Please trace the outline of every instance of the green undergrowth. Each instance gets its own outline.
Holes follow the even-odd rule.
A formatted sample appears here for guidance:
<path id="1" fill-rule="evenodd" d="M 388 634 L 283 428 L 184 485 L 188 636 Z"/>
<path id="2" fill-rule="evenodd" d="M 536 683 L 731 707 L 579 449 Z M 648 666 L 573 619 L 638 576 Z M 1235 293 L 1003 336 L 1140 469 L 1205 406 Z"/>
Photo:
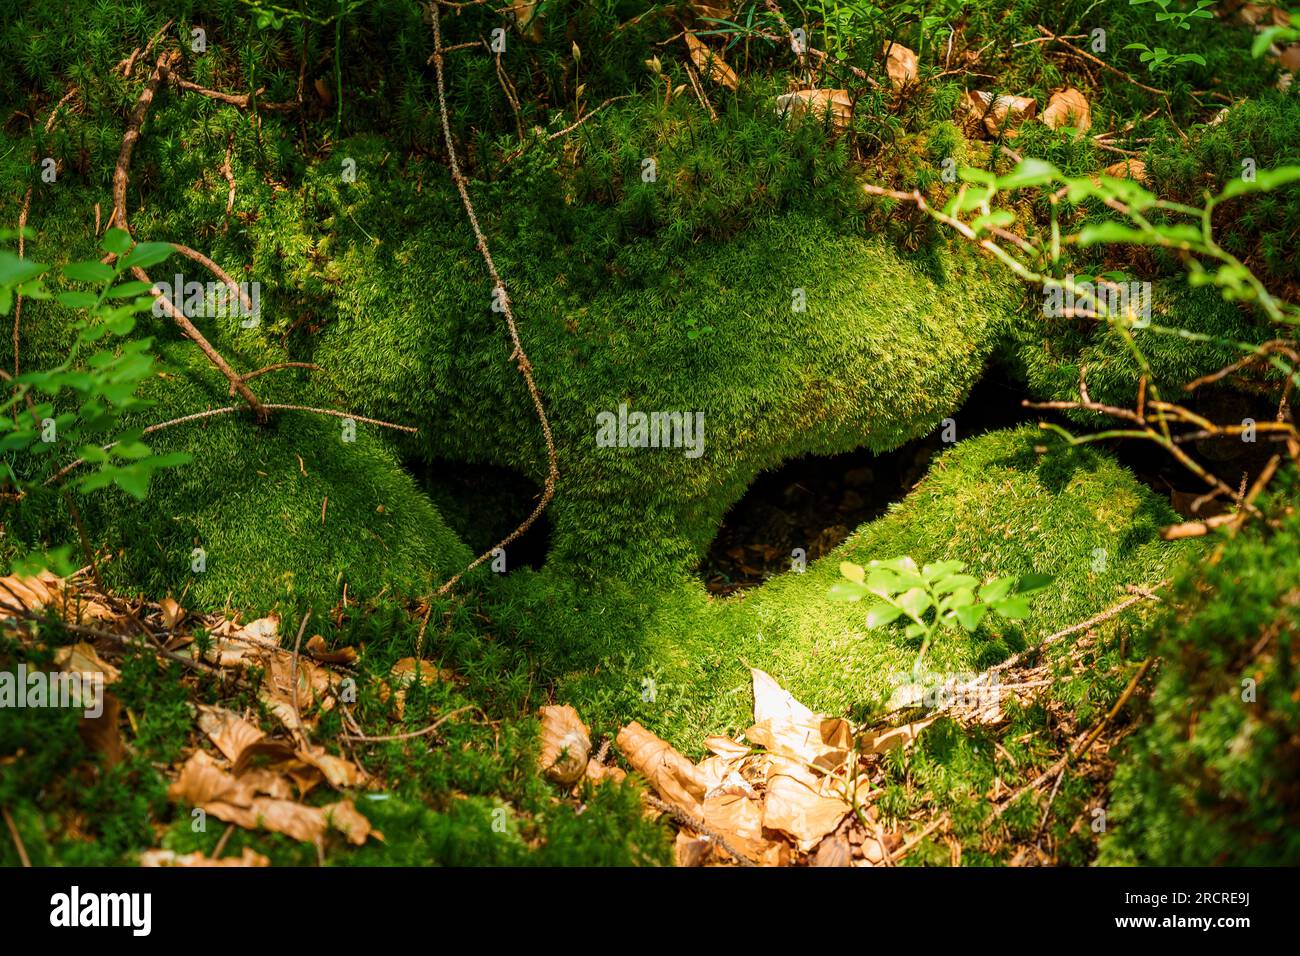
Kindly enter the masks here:
<path id="1" fill-rule="evenodd" d="M 326 865 L 639 865 L 668 863 L 668 830 L 644 817 L 636 784 L 606 784 L 568 800 L 536 772 L 538 733 L 532 682 L 524 659 L 485 636 L 475 615 L 463 604 L 439 604 L 423 646 L 434 668 L 456 659 L 456 676 L 408 686 L 401 720 L 381 696 L 383 679 L 395 662 L 416 652 L 418 625 L 392 604 L 351 608 L 339 624 L 317 620 L 312 624 L 334 647 L 351 646 L 363 650 L 353 675 L 359 688 L 353 714 L 369 734 L 389 734 L 418 730 L 442 715 L 453 714 L 435 735 L 391 742 L 352 745 L 365 768 L 381 785 L 347 794 L 383 837 L 356 848 L 334 835 L 323 848 Z M 67 709 L 20 709 L 0 723 L 0 754 L 7 755 L 0 776 L 0 804 L 10 809 L 34 865 L 133 865 L 140 851 L 160 846 L 180 853 L 213 852 L 226 826 L 211 816 L 199 827 L 188 806 L 169 802 L 163 770 L 183 760 L 194 747 L 207 746 L 194 724 L 194 704 L 213 703 L 250 713 L 264 728 L 275 723 L 251 690 L 239 691 L 200 677 L 192 687 L 177 668 L 134 653 L 118 660 L 123 678 L 111 686 L 130 722 L 123 721 L 124 759 L 111 768 L 78 737 L 78 712 Z M 245 846 L 269 857 L 274 865 L 316 865 L 316 847 L 282 835 L 235 829 L 223 854 L 237 856 Z M 34 651 L 5 637 L 0 659 L 8 669 L 18 660 L 48 666 L 53 650 Z M 342 723 L 337 711 L 326 711 L 312 737 L 337 753 Z M 318 806 L 341 797 L 323 786 L 304 799 Z M 19 863 L 12 840 L 0 847 L 0 866 Z M 52 646 L 72 640 L 52 624 L 46 636 Z"/>
<path id="2" fill-rule="evenodd" d="M 1102 862 L 1118 864 L 1204 866 L 1296 865 L 1300 860 L 1296 805 L 1300 786 L 1300 709 L 1296 697 L 1300 616 L 1294 570 L 1300 551 L 1300 521 L 1286 503 L 1294 489 L 1283 491 L 1270 510 L 1279 523 L 1274 529 L 1254 525 L 1237 538 L 1218 541 L 1208 559 L 1178 576 L 1170 607 L 1142 637 L 1137 650 L 1160 657 L 1158 677 L 1145 712 L 1146 725 L 1126 743 L 1112 792 L 1112 823 L 1103 847 Z"/>

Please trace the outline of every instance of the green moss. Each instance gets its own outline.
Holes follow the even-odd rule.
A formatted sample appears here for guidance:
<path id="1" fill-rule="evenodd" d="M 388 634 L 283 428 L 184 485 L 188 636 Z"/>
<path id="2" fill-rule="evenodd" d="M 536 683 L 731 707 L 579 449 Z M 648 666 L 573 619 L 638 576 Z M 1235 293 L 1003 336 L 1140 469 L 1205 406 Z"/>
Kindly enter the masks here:
<path id="1" fill-rule="evenodd" d="M 1280 526 L 1270 530 L 1256 524 L 1237 538 L 1220 541 L 1211 559 L 1183 569 L 1174 587 L 1170 609 L 1145 633 L 1138 647 L 1162 660 L 1149 705 L 1146 725 L 1124 744 L 1114 783 L 1102 862 L 1147 865 L 1295 865 L 1300 859 L 1296 811 L 1300 780 L 1300 709 L 1295 694 L 1300 626 L 1294 570 L 1300 554 L 1300 523 L 1294 515 L 1280 515 Z"/>
<path id="2" fill-rule="evenodd" d="M 492 605 L 501 625 L 513 628 L 557 683 L 557 695 L 571 702 L 601 731 L 635 718 L 685 750 L 698 753 L 704 733 L 743 730 L 751 713 L 748 666 L 763 668 L 809 706 L 829 713 L 864 712 L 880 705 L 914 661 L 918 648 L 893 630 L 866 631 L 862 605 L 832 602 L 826 597 L 841 560 L 865 561 L 908 555 L 921 562 L 960 557 L 980 577 L 1037 572 L 1056 578 L 1027 621 L 990 623 L 973 637 L 947 635 L 927 655 L 927 667 L 939 671 L 978 670 L 1123 598 L 1123 584 L 1156 582 L 1179 549 L 1158 540 L 1158 528 L 1178 520 L 1169 508 L 1108 457 L 1094 451 L 1057 445 L 1041 455 L 1034 445 L 1050 441 L 1031 427 L 971 438 L 936 460 L 928 477 L 886 516 L 863 526 L 836 551 L 799 574 L 786 573 L 738 599 L 712 600 L 697 580 L 656 587 L 638 577 L 589 589 L 573 587 L 554 569 L 509 579 Z"/>

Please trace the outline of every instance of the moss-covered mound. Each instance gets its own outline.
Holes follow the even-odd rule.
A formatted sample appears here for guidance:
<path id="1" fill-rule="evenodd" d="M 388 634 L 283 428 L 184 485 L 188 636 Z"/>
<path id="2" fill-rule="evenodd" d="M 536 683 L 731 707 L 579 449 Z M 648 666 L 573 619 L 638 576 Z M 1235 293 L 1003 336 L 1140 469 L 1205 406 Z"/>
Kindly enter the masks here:
<path id="1" fill-rule="evenodd" d="M 700 748 L 700 728 L 742 730 L 750 715 L 748 666 L 766 669 L 806 704 L 833 714 L 883 702 L 914 662 L 918 646 L 905 640 L 900 629 L 866 630 L 862 605 L 833 602 L 826 597 L 841 560 L 865 561 L 909 555 L 920 563 L 959 557 L 980 577 L 1037 572 L 1056 578 L 1027 621 L 986 624 L 973 638 L 952 636 L 927 654 L 927 667 L 940 671 L 980 669 L 1123 598 L 1124 584 L 1159 580 L 1178 549 L 1159 540 L 1157 529 L 1177 519 L 1165 504 L 1109 457 L 1087 449 L 1054 446 L 1044 455 L 1039 430 L 1028 427 L 969 439 L 937 459 L 926 479 L 886 516 L 863 526 L 840 548 L 801 573 L 787 573 L 742 597 L 717 601 L 695 580 L 660 586 L 637 578 L 603 581 L 595 590 L 576 586 L 554 568 L 506 579 L 492 612 L 557 676 L 559 697 L 574 702 L 597 729 L 608 729 L 634 718 L 687 750 Z"/>
<path id="2" fill-rule="evenodd" d="M 1294 865 L 1300 862 L 1300 707 L 1296 693 L 1300 654 L 1300 597 L 1294 572 L 1300 557 L 1300 520 L 1292 513 L 1273 531 L 1254 526 L 1240 537 L 1222 542 L 1212 557 L 1184 570 L 1174 588 L 1172 608 L 1145 634 L 1146 650 L 1161 659 L 1158 683 L 1150 699 L 1148 724 L 1130 739 L 1115 778 L 1102 862 L 1150 865 Z"/>

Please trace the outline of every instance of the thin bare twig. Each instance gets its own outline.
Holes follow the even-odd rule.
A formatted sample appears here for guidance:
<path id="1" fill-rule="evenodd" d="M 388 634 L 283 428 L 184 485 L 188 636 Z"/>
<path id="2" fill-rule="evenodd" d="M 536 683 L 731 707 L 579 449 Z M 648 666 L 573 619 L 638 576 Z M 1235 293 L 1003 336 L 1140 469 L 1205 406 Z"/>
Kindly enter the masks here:
<path id="1" fill-rule="evenodd" d="M 548 417 L 532 373 L 532 366 L 522 344 L 506 287 L 496 268 L 468 192 L 467 181 L 460 168 L 449 122 L 446 101 L 440 14 L 437 2 L 429 5 L 435 48 L 433 56 L 440 115 L 453 180 L 460 195 L 479 250 L 493 283 L 493 292 L 504 316 L 513 346 L 511 357 L 515 361 L 529 391 L 543 434 L 547 450 L 548 470 L 541 498 L 532 512 L 521 524 L 494 547 L 479 555 L 463 570 L 444 583 L 438 590 L 439 595 L 445 594 L 467 573 L 488 559 L 496 550 L 504 548 L 525 533 L 540 516 L 553 498 L 559 474 L 557 453 Z"/>

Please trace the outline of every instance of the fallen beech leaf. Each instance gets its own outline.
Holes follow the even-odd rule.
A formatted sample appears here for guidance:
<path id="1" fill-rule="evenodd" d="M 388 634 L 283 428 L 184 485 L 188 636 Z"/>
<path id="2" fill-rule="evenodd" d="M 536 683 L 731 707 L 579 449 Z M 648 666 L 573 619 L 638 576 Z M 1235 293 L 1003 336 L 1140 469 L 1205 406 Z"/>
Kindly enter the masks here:
<path id="1" fill-rule="evenodd" d="M 383 841 L 383 834 L 373 829 L 368 819 L 358 811 L 351 800 L 344 800 L 322 807 L 331 827 L 340 832 L 353 844 L 362 846 L 371 835 L 378 840 Z"/>
<path id="2" fill-rule="evenodd" d="M 709 751 L 720 757 L 728 759 L 742 759 L 750 753 L 751 749 L 748 745 L 720 735 L 716 735 L 705 738 L 704 745 Z"/>
<path id="3" fill-rule="evenodd" d="M 925 727 L 933 723 L 938 717 L 932 717 L 891 728 L 882 728 L 864 733 L 860 739 L 861 753 L 881 753 L 910 745 Z"/>
<path id="4" fill-rule="evenodd" d="M 168 630 L 173 630 L 185 617 L 187 612 L 176 600 L 169 596 L 160 601 L 161 616 L 164 624 Z"/>
<path id="5" fill-rule="evenodd" d="M 702 866 L 714 858 L 714 843 L 704 838 L 690 836 L 686 831 L 680 830 L 677 834 L 674 846 L 674 853 L 676 866 L 685 868 Z"/>
<path id="6" fill-rule="evenodd" d="M 849 723 L 839 718 L 825 718 L 814 713 L 779 686 L 771 676 L 758 669 L 751 669 L 753 683 L 755 724 L 746 731 L 745 737 L 772 752 L 816 767 L 825 773 L 840 767 L 848 757 L 852 737 Z"/>
<path id="7" fill-rule="evenodd" d="M 692 33 L 688 31 L 685 35 L 685 41 L 692 61 L 701 73 L 707 75 L 716 83 L 732 90 L 737 89 L 739 82 L 737 75 L 724 61 L 721 54 L 712 50 L 703 43 Z"/>
<path id="8" fill-rule="evenodd" d="M 996 137 L 1005 128 L 1009 136 L 1020 123 L 1034 116 L 1037 110 L 1037 104 L 1032 98 L 1003 95 L 995 99 L 991 93 L 979 91 L 967 92 L 959 107 L 968 125 L 979 124 L 988 135 Z"/>
<path id="9" fill-rule="evenodd" d="M 814 773 L 795 761 L 776 756 L 769 771 L 763 809 L 763 827 L 782 831 L 793 838 L 801 851 L 808 852 L 828 834 L 837 828 L 851 807 L 847 801 L 833 792 L 831 778 L 818 779 Z"/>
<path id="10" fill-rule="evenodd" d="M 585 778 L 595 783 L 600 783 L 605 781 L 622 782 L 626 777 L 626 773 L 618 766 L 602 764 L 594 760 L 589 760 L 584 771 Z"/>
<path id="11" fill-rule="evenodd" d="M 103 676 L 105 684 L 111 684 L 118 680 L 120 676 L 118 669 L 103 660 L 91 644 L 83 642 L 58 648 L 54 656 L 54 663 L 60 671 L 82 674 L 99 674 Z"/>
<path id="12" fill-rule="evenodd" d="M 884 48 L 888 51 L 886 62 L 886 71 L 892 84 L 896 89 L 900 89 L 917 79 L 918 73 L 918 62 L 916 53 L 908 47 L 895 43 L 887 43 Z"/>
<path id="13" fill-rule="evenodd" d="M 847 128 L 852 118 L 853 106 L 852 98 L 847 90 L 815 89 L 809 89 L 776 96 L 776 110 L 778 117 L 788 116 L 793 119 L 798 120 L 810 112 L 819 118 L 823 118 L 830 113 L 835 130 L 841 131 Z"/>
<path id="14" fill-rule="evenodd" d="M 350 761 L 327 753 L 322 747 L 317 746 L 309 749 L 301 749 L 296 752 L 296 757 L 305 763 L 318 769 L 328 782 L 337 789 L 356 787 L 360 783 L 362 775 L 360 768 Z"/>
<path id="15" fill-rule="evenodd" d="M 120 720 L 121 706 L 116 696 L 108 692 L 103 692 L 100 711 L 97 717 L 83 716 L 78 724 L 78 733 L 84 743 L 91 751 L 101 754 L 106 767 L 113 767 L 122 760 L 122 744 L 120 730 Z"/>
<path id="16" fill-rule="evenodd" d="M 37 574 L 31 577 L 7 576 L 0 579 L 0 619 L 13 618 L 15 610 L 39 611 L 47 608 L 57 611 L 68 620 L 98 620 L 115 621 L 119 615 L 93 598 L 85 599 L 75 593 L 70 593 L 65 581 L 46 569 Z"/>
<path id="17" fill-rule="evenodd" d="M 343 647 L 336 651 L 329 651 L 324 638 L 320 635 L 314 635 L 306 642 L 305 649 L 315 660 L 325 663 L 334 663 L 351 664 L 356 662 L 358 656 L 356 649 L 351 647 Z"/>
<path id="18" fill-rule="evenodd" d="M 711 793 L 704 800 L 702 816 L 707 825 L 721 834 L 738 850 L 752 859 L 761 855 L 770 842 L 763 838 L 764 813 L 761 803 L 739 788 L 729 788 Z"/>
<path id="19" fill-rule="evenodd" d="M 329 822 L 323 809 L 305 806 L 294 801 L 259 796 L 254 798 L 246 805 L 235 805 L 221 800 L 202 804 L 203 811 L 220 820 L 247 829 L 262 829 L 283 834 L 300 841 L 315 842 L 323 837 Z"/>
<path id="20" fill-rule="evenodd" d="M 1090 106 L 1083 94 L 1077 89 L 1070 87 L 1052 94 L 1047 107 L 1040 118 L 1043 122 L 1054 130 L 1066 126 L 1074 128 L 1081 133 L 1090 129 L 1091 125 Z"/>
<path id="21" fill-rule="evenodd" d="M 270 867 L 270 858 L 256 852 L 250 847 L 244 847 L 240 856 L 214 859 L 206 856 L 201 852 L 179 855 L 174 850 L 162 849 L 152 849 L 141 854 L 140 867 L 168 867 L 191 868 L 224 867 Z"/>
<path id="22" fill-rule="evenodd" d="M 852 865 L 852 849 L 847 839 L 837 833 L 826 836 L 818 846 L 811 864 L 816 867 L 847 867 Z"/>
<path id="23" fill-rule="evenodd" d="M 227 708 L 199 704 L 197 722 L 200 729 L 232 764 L 239 765 L 245 752 L 265 739 L 265 733 Z"/>
<path id="24" fill-rule="evenodd" d="M 619 731 L 615 742 L 634 769 L 647 778 L 663 800 L 688 812 L 698 814 L 706 793 L 707 788 L 696 767 L 669 744 L 634 721 Z"/>
<path id="25" fill-rule="evenodd" d="M 589 759 L 591 746 L 588 729 L 571 705 L 550 705 L 539 708 L 542 725 L 540 765 L 546 775 L 557 782 L 567 786 L 574 784 L 583 776 Z"/>
<path id="26" fill-rule="evenodd" d="M 538 8 L 538 0 L 512 0 L 511 11 L 520 34 L 535 42 L 541 40 L 543 33 L 543 26 L 541 14 Z"/>
<path id="27" fill-rule="evenodd" d="M 1137 159 L 1124 159 L 1101 170 L 1103 174 L 1111 177 L 1131 179 L 1144 186 L 1150 186 L 1151 184 L 1144 161 Z"/>

